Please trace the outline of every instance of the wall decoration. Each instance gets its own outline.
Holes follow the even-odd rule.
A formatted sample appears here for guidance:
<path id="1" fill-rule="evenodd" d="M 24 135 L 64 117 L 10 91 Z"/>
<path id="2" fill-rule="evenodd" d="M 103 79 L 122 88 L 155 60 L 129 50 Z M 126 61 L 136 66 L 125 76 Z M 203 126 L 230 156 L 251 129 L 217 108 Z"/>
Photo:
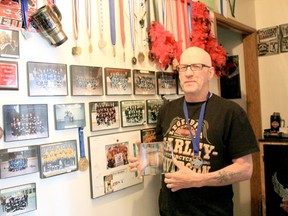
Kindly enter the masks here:
<path id="1" fill-rule="evenodd" d="M 156 93 L 156 80 L 155 73 L 154 71 L 140 70 L 133 70 L 133 77 L 134 83 L 133 81 L 134 87 L 134 94 L 137 95 L 155 95 Z"/>
<path id="2" fill-rule="evenodd" d="M 184 92 L 181 86 L 180 79 L 179 80 L 179 75 L 177 72 L 176 79 L 177 83 L 176 81 L 177 85 L 177 94 L 180 95 L 184 95 Z"/>
<path id="3" fill-rule="evenodd" d="M 0 29 L 0 57 L 15 58 L 19 58 L 19 32 L 14 30 L 2 29 Z"/>
<path id="4" fill-rule="evenodd" d="M 4 132 L 4 139 L 6 142 L 33 139 L 42 138 L 46 138 L 49 136 L 48 119 L 48 111 L 47 104 L 22 104 L 18 105 L 3 105 Z"/>
<path id="5" fill-rule="evenodd" d="M 161 107 L 164 103 L 164 100 L 160 99 L 148 99 L 147 101 L 146 99 L 147 116 L 147 123 L 150 124 L 156 124 L 158 119 L 158 114 Z"/>
<path id="6" fill-rule="evenodd" d="M 0 61 L 0 90 L 17 90 L 19 89 L 18 72 L 18 63 L 16 62 L 4 61 Z"/>
<path id="7" fill-rule="evenodd" d="M 268 55 L 277 54 L 279 53 L 279 26 L 272 26 L 274 27 L 264 28 L 257 31 L 258 52 L 258 56 L 264 56 Z"/>
<path id="8" fill-rule="evenodd" d="M 146 129 L 142 129 L 141 132 L 141 142 L 144 143 L 155 142 L 156 140 L 156 128 L 144 128 Z"/>
<path id="9" fill-rule="evenodd" d="M 70 65 L 70 69 L 71 89 L 71 95 L 75 96 L 96 95 L 103 95 L 103 86 L 102 71 L 102 67 L 84 66 L 74 65 Z"/>
<path id="10" fill-rule="evenodd" d="M 143 181 L 135 176 L 135 173 L 131 172 L 130 171 L 128 163 L 128 157 L 133 154 L 133 144 L 136 140 L 140 140 L 140 133 L 138 129 L 137 131 L 121 132 L 122 133 L 104 135 L 98 136 L 92 136 L 88 138 L 89 142 L 90 169 L 91 197 L 95 198 L 112 193 L 143 182 Z"/>
<path id="11" fill-rule="evenodd" d="M 157 93 L 160 95 L 172 95 L 177 93 L 176 82 L 176 77 L 175 73 L 167 72 L 158 71 L 156 74 L 157 78 Z"/>
<path id="12" fill-rule="evenodd" d="M 1 149 L 0 152 L 0 179 L 18 176 L 27 174 L 34 173 L 39 171 L 38 162 L 38 146 L 26 146 L 28 147 L 24 147 L 5 149 Z"/>
<path id="13" fill-rule="evenodd" d="M 280 32 L 280 51 L 283 52 L 288 52 L 288 24 L 283 24 L 279 26 Z"/>
<path id="14" fill-rule="evenodd" d="M 58 104 L 54 105 L 55 121 L 55 129 L 58 130 L 69 129 L 73 128 L 84 127 L 86 126 L 85 115 L 85 108 L 84 103 L 72 103 L 70 104 Z"/>
<path id="15" fill-rule="evenodd" d="M 91 131 L 95 131 L 112 129 L 119 128 L 120 126 L 119 101 L 105 101 L 103 102 L 90 102 L 89 105 L 90 125 Z"/>
<path id="16" fill-rule="evenodd" d="M 29 62 L 27 62 L 28 82 L 29 87 L 28 88 L 28 95 L 31 96 L 68 96 L 67 79 L 67 64 L 51 63 Z"/>
<path id="17" fill-rule="evenodd" d="M 228 99 L 234 99 L 241 98 L 241 91 L 240 80 L 239 61 L 239 56 L 237 55 L 233 56 L 229 56 L 227 57 L 226 68 L 226 75 L 221 76 L 220 79 L 220 86 L 221 96 Z"/>
<path id="18" fill-rule="evenodd" d="M 132 85 L 131 70 L 129 69 L 109 68 L 106 68 L 104 69 L 105 73 L 105 78 L 106 94 L 109 95 L 131 95 L 132 93 Z"/>
<path id="19" fill-rule="evenodd" d="M 7 215 L 12 216 L 26 213 L 37 209 L 37 204 L 36 187 L 36 183 L 30 183 L 28 184 L 20 185 L 12 187 L 0 189 L 0 194 L 1 206 L 0 215 Z"/>
<path id="20" fill-rule="evenodd" d="M 146 124 L 146 113 L 145 100 L 125 100 L 120 102 L 121 112 L 121 119 L 122 127 L 127 127 L 141 125 Z"/>
<path id="21" fill-rule="evenodd" d="M 40 146 L 39 155 L 40 153 L 40 178 L 46 178 L 68 173 L 73 172 L 78 170 L 78 166 L 77 145 L 77 141 L 75 140 L 68 140 L 70 141 L 65 141 L 47 144 L 41 145 Z"/>

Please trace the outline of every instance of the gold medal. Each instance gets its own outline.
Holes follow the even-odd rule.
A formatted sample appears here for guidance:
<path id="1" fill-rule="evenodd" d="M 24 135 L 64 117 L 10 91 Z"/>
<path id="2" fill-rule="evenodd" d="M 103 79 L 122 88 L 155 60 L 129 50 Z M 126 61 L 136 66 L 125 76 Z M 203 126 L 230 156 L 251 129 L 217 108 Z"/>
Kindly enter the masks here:
<path id="1" fill-rule="evenodd" d="M 79 170 L 82 171 L 86 171 L 88 169 L 89 165 L 88 159 L 85 157 L 81 157 L 83 158 L 80 158 L 78 163 L 79 167 Z"/>
<path id="2" fill-rule="evenodd" d="M 82 51 L 81 47 L 76 46 L 72 48 L 72 55 L 80 55 Z"/>

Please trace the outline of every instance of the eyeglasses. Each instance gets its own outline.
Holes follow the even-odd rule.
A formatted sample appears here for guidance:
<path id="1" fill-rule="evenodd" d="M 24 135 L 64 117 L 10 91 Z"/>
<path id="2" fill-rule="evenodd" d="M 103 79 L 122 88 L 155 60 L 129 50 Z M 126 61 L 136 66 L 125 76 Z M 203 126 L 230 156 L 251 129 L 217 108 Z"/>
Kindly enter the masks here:
<path id="1" fill-rule="evenodd" d="M 188 68 L 189 67 L 193 72 L 197 72 L 202 71 L 203 67 L 208 67 L 209 69 L 209 66 L 202 64 L 181 64 L 176 67 L 178 72 L 186 72 Z"/>

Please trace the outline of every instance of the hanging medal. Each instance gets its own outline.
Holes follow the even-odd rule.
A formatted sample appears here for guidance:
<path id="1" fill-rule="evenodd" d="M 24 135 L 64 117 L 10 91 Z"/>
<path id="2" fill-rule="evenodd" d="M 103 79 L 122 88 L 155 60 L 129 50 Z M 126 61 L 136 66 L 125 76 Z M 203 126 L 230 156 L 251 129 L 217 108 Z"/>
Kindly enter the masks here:
<path id="1" fill-rule="evenodd" d="M 105 48 L 107 43 L 104 38 L 104 30 L 103 13 L 103 0 L 98 0 L 98 8 L 97 6 L 98 12 L 98 20 L 99 26 L 100 38 L 98 42 L 98 47 L 101 49 Z"/>
<path id="2" fill-rule="evenodd" d="M 129 6 L 130 22 L 130 33 L 131 41 L 133 52 L 133 56 L 131 61 L 133 65 L 136 65 L 137 63 L 137 58 L 135 56 L 135 39 L 134 35 L 135 31 L 134 20 L 134 0 L 129 0 Z"/>
<path id="3" fill-rule="evenodd" d="M 190 164 L 191 164 L 191 167 L 198 169 L 202 167 L 203 163 L 203 161 L 199 153 L 200 138 L 200 134 L 201 134 L 204 117 L 205 109 L 207 102 L 210 96 L 210 92 L 208 92 L 206 100 L 201 106 L 200 116 L 199 117 L 197 129 L 195 137 L 194 137 L 192 133 L 188 116 L 188 111 L 187 104 L 184 97 L 183 108 L 183 110 L 185 118 L 189 132 L 191 140 L 193 147 L 193 156 L 192 156 Z"/>
<path id="4" fill-rule="evenodd" d="M 116 52 L 115 48 L 116 44 L 116 36 L 115 19 L 115 1 L 113 0 L 109 0 L 109 7 L 110 23 L 110 28 L 111 40 L 113 47 L 113 54 L 114 58 L 116 56 Z"/>
<path id="5" fill-rule="evenodd" d="M 145 0 L 140 0 L 140 1 L 137 6 L 138 12 L 137 11 L 138 16 L 136 17 L 140 20 L 139 21 L 137 26 L 140 26 L 136 29 L 140 29 L 140 37 L 138 37 L 138 42 L 139 50 L 140 50 L 138 54 L 138 59 L 139 63 L 143 63 L 145 60 L 145 55 L 143 51 L 140 51 L 143 49 L 143 45 L 145 47 L 146 42 L 145 41 L 145 31 L 146 33 L 145 26 L 145 19 L 144 19 L 146 15 L 145 6 Z M 138 17 L 139 15 L 139 19 Z"/>
<path id="6" fill-rule="evenodd" d="M 82 51 L 81 49 L 82 48 L 77 46 L 78 38 L 79 28 L 78 30 L 79 24 L 79 0 L 72 0 L 72 7 L 73 23 L 73 27 L 74 39 L 76 44 L 77 45 L 72 48 L 72 55 L 80 55 Z"/>
<path id="7" fill-rule="evenodd" d="M 93 51 L 93 47 L 91 39 L 91 0 L 86 0 L 85 8 L 86 10 L 86 26 L 89 42 L 89 53 L 91 54 Z"/>
<path id="8" fill-rule="evenodd" d="M 83 132 L 83 128 L 81 127 L 79 128 L 78 129 L 79 142 L 80 148 L 80 158 L 78 163 L 79 167 L 80 172 L 81 171 L 84 171 L 88 169 L 89 165 L 88 159 L 86 158 L 85 154 L 84 139 Z"/>

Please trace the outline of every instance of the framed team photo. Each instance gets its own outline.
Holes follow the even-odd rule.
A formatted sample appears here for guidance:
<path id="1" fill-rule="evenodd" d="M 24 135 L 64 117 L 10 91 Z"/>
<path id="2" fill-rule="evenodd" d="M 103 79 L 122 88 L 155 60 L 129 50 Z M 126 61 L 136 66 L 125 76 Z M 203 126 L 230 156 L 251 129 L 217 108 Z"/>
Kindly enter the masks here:
<path id="1" fill-rule="evenodd" d="M 125 100 L 120 102 L 121 115 L 121 119 L 122 127 L 126 127 L 142 125 L 146 124 L 146 111 L 145 100 Z"/>
<path id="2" fill-rule="evenodd" d="M 102 67 L 86 66 L 74 65 L 70 65 L 70 69 L 71 89 L 71 95 L 74 96 L 89 96 L 96 95 L 100 96 L 103 95 L 103 84 Z"/>
<path id="3" fill-rule="evenodd" d="M 4 134 L 4 141 L 7 142 L 25 140 L 34 139 L 45 138 L 49 137 L 48 116 L 48 109 L 47 104 L 16 104 L 14 105 L 3 105 L 3 112 Z"/>
<path id="4" fill-rule="evenodd" d="M 156 73 L 157 81 L 157 91 L 158 95 L 172 95 L 177 94 L 177 90 L 176 85 L 177 87 L 176 80 L 176 74 L 171 72 L 165 72 L 159 71 Z"/>
<path id="5" fill-rule="evenodd" d="M 112 129 L 119 128 L 120 126 L 119 101 L 104 101 L 102 102 L 90 102 L 89 104 L 90 124 L 91 131 L 95 131 Z"/>
<path id="6" fill-rule="evenodd" d="M 78 166 L 77 145 L 77 141 L 75 140 L 68 140 L 70 141 L 65 141 L 47 144 L 40 145 L 39 156 L 40 154 L 40 178 L 47 178 L 76 171 L 78 170 Z"/>
<path id="7" fill-rule="evenodd" d="M 141 70 L 133 70 L 133 76 L 134 94 L 137 95 L 155 95 L 157 90 L 156 83 L 155 71 Z"/>
<path id="8" fill-rule="evenodd" d="M 9 58 L 19 58 L 19 31 L 6 29 L 0 28 L 0 37 L 1 41 L 0 52 L 0 57 Z M 1 6 L 2 8 L 2 5 Z"/>
<path id="9" fill-rule="evenodd" d="M 37 209 L 37 202 L 36 187 L 36 183 L 31 183 L 27 184 L 19 185 L 7 188 L 0 189 L 0 194 L 1 206 L 0 215 L 6 216 L 7 215 L 12 216 L 22 214 L 33 211 Z"/>
<path id="10" fill-rule="evenodd" d="M 84 103 L 72 103 L 70 104 L 58 104 L 54 105 L 55 121 L 55 129 L 58 130 L 68 129 L 75 128 L 84 127 L 86 126 L 85 115 L 85 108 Z"/>
<path id="11" fill-rule="evenodd" d="M 28 95 L 31 96 L 68 96 L 67 77 L 67 64 L 53 63 L 31 62 L 27 62 L 28 84 Z"/>
<path id="12" fill-rule="evenodd" d="M 1 149 L 0 152 L 0 179 L 24 175 L 37 172 L 39 171 L 38 162 L 38 146 L 27 146 L 25 147 L 21 147 L 6 149 Z"/>
<path id="13" fill-rule="evenodd" d="M 109 95 L 131 95 L 132 93 L 132 82 L 131 71 L 130 69 L 110 68 L 106 68 L 104 69 L 105 75 L 105 80 L 106 94 Z"/>
<path id="14" fill-rule="evenodd" d="M 5 61 L 0 61 L 0 90 L 17 90 L 19 89 L 18 72 L 18 64 L 17 62 Z"/>
<path id="15" fill-rule="evenodd" d="M 150 124 L 156 124 L 158 119 L 158 114 L 161 107 L 164 103 L 164 100 L 160 99 L 148 99 L 147 101 L 146 99 L 147 116 L 147 123 Z"/>

